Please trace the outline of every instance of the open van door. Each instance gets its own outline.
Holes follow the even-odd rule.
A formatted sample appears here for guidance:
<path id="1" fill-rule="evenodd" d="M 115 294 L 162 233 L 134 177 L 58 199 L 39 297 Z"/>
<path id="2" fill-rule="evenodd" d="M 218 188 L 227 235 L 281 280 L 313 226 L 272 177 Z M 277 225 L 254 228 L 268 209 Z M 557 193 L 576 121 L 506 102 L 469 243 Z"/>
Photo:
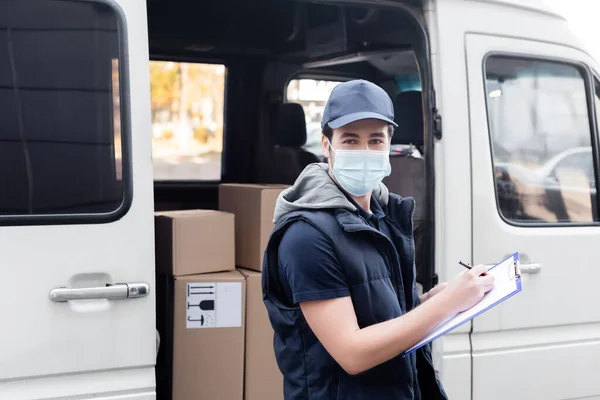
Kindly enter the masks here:
<path id="1" fill-rule="evenodd" d="M 520 252 L 523 292 L 503 305 L 480 316 L 473 321 L 472 331 L 473 399 L 541 398 L 554 399 L 594 397 L 600 395 L 600 380 L 595 378 L 600 367 L 600 309 L 597 305 L 600 270 L 597 265 L 600 231 L 597 192 L 598 162 L 598 141 L 594 102 L 599 103 L 590 66 L 595 64 L 587 54 L 574 48 L 536 41 L 480 34 L 466 34 L 466 46 L 471 140 L 473 228 L 473 262 L 477 264 L 493 264 L 514 251 Z"/>
<path id="2" fill-rule="evenodd" d="M 0 399 L 155 399 L 154 369 L 156 345 L 154 290 L 153 205 L 148 74 L 148 45 L 145 2 L 134 0 L 111 1 L 11 0 L 0 3 L 0 103 L 2 110 L 0 137 L 0 268 L 3 283 L 0 293 L 0 355 Z"/>

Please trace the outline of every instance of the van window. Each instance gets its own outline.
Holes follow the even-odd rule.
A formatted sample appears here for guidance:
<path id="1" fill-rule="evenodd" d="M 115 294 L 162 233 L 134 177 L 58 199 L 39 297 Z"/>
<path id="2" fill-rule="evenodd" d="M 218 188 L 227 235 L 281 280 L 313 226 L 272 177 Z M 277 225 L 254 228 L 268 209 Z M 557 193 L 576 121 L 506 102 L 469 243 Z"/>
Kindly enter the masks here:
<path id="1" fill-rule="evenodd" d="M 219 65 L 164 61 L 150 61 L 153 165 L 154 169 L 154 180 L 159 181 L 187 181 L 192 180 L 217 181 L 221 179 L 221 160 L 223 145 L 224 94 L 225 80 L 225 66 Z"/>
<path id="2" fill-rule="evenodd" d="M 301 104 L 304 110 L 307 128 L 307 141 L 303 148 L 320 157 L 323 157 L 321 138 L 322 132 L 321 127 L 321 123 L 324 107 L 332 91 L 341 81 L 334 81 L 307 79 L 295 79 L 291 80 L 287 88 L 287 101 Z"/>
<path id="3" fill-rule="evenodd" d="M 126 125 L 121 120 L 125 105 L 120 100 L 120 83 L 126 80 L 120 73 L 124 59 L 120 57 L 120 21 L 116 12 L 108 5 L 96 2 L 20 0 L 3 2 L 0 13 L 0 107 L 2 111 L 0 140 L 0 223 L 10 220 L 18 221 L 47 219 L 51 216 L 63 215 L 62 220 L 73 220 L 82 214 L 97 219 L 121 209 L 129 195 L 128 174 L 123 168 L 124 147 L 121 140 L 127 136 Z"/>
<path id="4" fill-rule="evenodd" d="M 596 185 L 590 118 L 587 102 L 584 75 L 576 66 L 556 62 L 499 56 L 491 56 L 485 63 L 487 92 L 486 96 L 499 211 L 505 219 L 519 223 L 587 223 L 598 221 L 596 201 Z"/>

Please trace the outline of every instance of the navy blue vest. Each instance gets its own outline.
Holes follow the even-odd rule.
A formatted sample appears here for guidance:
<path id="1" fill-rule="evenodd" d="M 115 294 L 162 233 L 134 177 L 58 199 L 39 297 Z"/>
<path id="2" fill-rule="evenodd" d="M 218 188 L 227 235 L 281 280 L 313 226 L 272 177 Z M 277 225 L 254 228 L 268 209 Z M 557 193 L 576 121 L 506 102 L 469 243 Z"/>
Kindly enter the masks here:
<path id="1" fill-rule="evenodd" d="M 285 306 L 285 296 L 278 277 L 278 246 L 285 231 L 293 223 L 300 220 L 307 222 L 323 233 L 333 243 L 349 287 L 359 326 L 362 328 L 401 316 L 418 305 L 419 300 L 415 279 L 413 224 L 414 199 L 390 194 L 388 205 L 384 208 L 392 233 L 393 243 L 387 237 L 371 227 L 357 213 L 342 209 L 316 211 L 305 210 L 288 213 L 277 223 L 266 248 L 262 276 L 263 297 L 274 332 L 274 350 L 279 367 L 284 376 L 284 392 L 286 400 L 361 400 L 448 399 L 434 371 L 430 347 L 426 346 L 405 357 L 399 356 L 358 375 L 348 375 L 334 360 L 320 343 L 308 325 L 299 307 Z M 401 272 L 400 265 L 405 266 Z"/>

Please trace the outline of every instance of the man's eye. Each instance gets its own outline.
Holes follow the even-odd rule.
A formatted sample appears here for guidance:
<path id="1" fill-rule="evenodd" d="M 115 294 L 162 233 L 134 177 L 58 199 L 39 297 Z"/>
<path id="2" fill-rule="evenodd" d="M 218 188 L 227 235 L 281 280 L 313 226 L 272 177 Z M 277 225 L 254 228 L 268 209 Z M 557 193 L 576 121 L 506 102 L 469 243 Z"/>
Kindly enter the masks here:
<path id="1" fill-rule="evenodd" d="M 357 141 L 355 140 L 350 139 L 345 141 L 342 143 L 352 145 L 357 144 Z"/>

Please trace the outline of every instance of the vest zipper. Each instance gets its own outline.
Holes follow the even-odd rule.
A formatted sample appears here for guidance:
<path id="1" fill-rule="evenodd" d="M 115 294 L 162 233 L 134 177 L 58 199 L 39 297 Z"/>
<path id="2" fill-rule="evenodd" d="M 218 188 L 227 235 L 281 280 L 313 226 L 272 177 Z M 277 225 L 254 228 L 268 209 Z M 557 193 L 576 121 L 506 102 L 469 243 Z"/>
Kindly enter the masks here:
<path id="1" fill-rule="evenodd" d="M 417 275 L 416 266 L 416 251 L 414 241 L 414 217 L 416 202 L 413 197 L 413 206 L 411 211 L 410 220 L 410 230 L 413 237 L 411 241 L 410 240 L 411 249 L 413 257 L 411 268 L 413 269 L 413 279 L 417 280 L 416 279 Z M 411 293 L 412 303 L 411 305 L 413 309 L 415 305 L 415 300 L 413 297 L 414 293 L 412 293 L 412 281 L 411 284 Z M 391 225 L 393 225 L 393 222 L 386 213 L 385 217 L 386 221 L 390 222 Z"/>

